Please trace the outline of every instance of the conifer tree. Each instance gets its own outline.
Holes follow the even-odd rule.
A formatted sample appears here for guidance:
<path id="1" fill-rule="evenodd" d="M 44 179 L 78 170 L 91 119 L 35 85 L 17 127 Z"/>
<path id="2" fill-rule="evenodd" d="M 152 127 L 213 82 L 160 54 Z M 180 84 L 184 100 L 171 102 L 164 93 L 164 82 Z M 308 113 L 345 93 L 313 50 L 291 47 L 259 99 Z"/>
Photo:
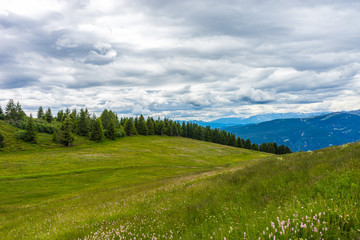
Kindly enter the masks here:
<path id="1" fill-rule="evenodd" d="M 25 113 L 22 109 L 21 105 L 19 103 L 18 101 L 15 107 L 16 115 L 16 120 L 22 120 L 26 118 L 26 114 Z"/>
<path id="2" fill-rule="evenodd" d="M 204 138 L 206 142 L 212 141 L 211 140 L 211 135 L 210 126 L 206 126 L 204 134 Z"/>
<path id="3" fill-rule="evenodd" d="M 113 140 L 115 140 L 117 136 L 116 133 L 115 123 L 113 119 L 112 119 L 109 124 L 109 126 L 107 132 L 107 137 Z"/>
<path id="4" fill-rule="evenodd" d="M 60 139 L 59 139 L 62 144 L 66 146 L 71 146 L 71 145 L 74 141 L 74 137 L 72 131 L 72 120 L 70 116 L 67 116 L 64 121 L 61 128 L 60 135 Z"/>
<path id="5" fill-rule="evenodd" d="M 251 149 L 252 145 L 251 141 L 248 139 L 247 139 L 244 146 L 246 149 Z"/>
<path id="6" fill-rule="evenodd" d="M 3 120 L 5 118 L 4 113 L 0 104 L 0 120 Z"/>
<path id="7" fill-rule="evenodd" d="M 148 130 L 148 135 L 155 135 L 155 129 L 154 122 L 152 118 L 148 117 L 148 118 L 146 122 Z"/>
<path id="8" fill-rule="evenodd" d="M 90 124 L 89 117 L 87 113 L 84 109 L 80 109 L 80 112 L 79 117 L 77 123 L 77 131 L 78 135 L 83 136 L 89 136 L 90 130 Z"/>
<path id="9" fill-rule="evenodd" d="M 44 119 L 48 122 L 51 123 L 53 119 L 52 112 L 51 114 L 51 110 L 52 109 L 48 108 L 44 115 Z"/>
<path id="10" fill-rule="evenodd" d="M 0 148 L 3 148 L 5 145 L 4 141 L 4 137 L 1 131 L 0 133 Z"/>
<path id="11" fill-rule="evenodd" d="M 137 126 L 137 130 L 138 134 L 143 135 L 148 135 L 148 129 L 147 125 L 145 121 L 145 119 L 142 114 L 141 114 L 138 120 Z"/>
<path id="12" fill-rule="evenodd" d="M 99 142 L 103 141 L 104 137 L 104 132 L 101 120 L 100 118 L 97 118 L 94 124 L 91 134 L 90 140 L 93 140 Z"/>
<path id="13" fill-rule="evenodd" d="M 106 130 L 110 127 L 109 126 L 111 120 L 109 112 L 107 109 L 105 109 L 100 116 L 100 117 L 104 130 Z"/>
<path id="14" fill-rule="evenodd" d="M 259 147 L 258 144 L 253 143 L 251 149 L 257 151 L 259 151 Z"/>
<path id="15" fill-rule="evenodd" d="M 227 136 L 227 134 L 225 130 L 221 130 L 220 135 L 219 143 L 225 145 L 227 145 L 228 141 Z"/>
<path id="16" fill-rule="evenodd" d="M 133 118 L 130 118 L 126 121 L 124 130 L 125 130 L 127 136 L 136 135 L 137 135 L 137 133 L 133 120 Z"/>
<path id="17" fill-rule="evenodd" d="M 165 119 L 166 121 L 165 120 L 164 133 L 168 136 L 172 136 L 173 134 L 172 132 L 172 128 L 169 121 Z"/>
<path id="18" fill-rule="evenodd" d="M 29 117 L 25 127 L 24 139 L 25 141 L 34 142 L 36 141 L 36 136 L 37 132 L 36 131 L 36 127 L 31 113 Z"/>
<path id="19" fill-rule="evenodd" d="M 181 136 L 183 137 L 187 137 L 187 133 L 186 126 L 185 122 L 182 122 L 182 126 L 180 127 L 182 127 Z"/>
<path id="20" fill-rule="evenodd" d="M 37 113 L 37 119 L 43 119 L 44 117 L 44 112 L 42 106 L 40 106 Z"/>
<path id="21" fill-rule="evenodd" d="M 16 112 L 15 104 L 13 99 L 10 99 L 6 106 L 5 111 L 5 119 L 10 120 L 16 120 L 17 113 Z"/>
<path id="22" fill-rule="evenodd" d="M 64 115 L 65 117 L 64 112 L 65 111 L 61 110 L 59 111 L 58 111 L 56 119 L 57 121 L 62 122 L 64 119 Z"/>
<path id="23" fill-rule="evenodd" d="M 161 136 L 162 135 L 164 134 L 164 129 L 165 131 L 164 126 L 164 122 L 159 120 L 156 122 L 156 134 Z"/>

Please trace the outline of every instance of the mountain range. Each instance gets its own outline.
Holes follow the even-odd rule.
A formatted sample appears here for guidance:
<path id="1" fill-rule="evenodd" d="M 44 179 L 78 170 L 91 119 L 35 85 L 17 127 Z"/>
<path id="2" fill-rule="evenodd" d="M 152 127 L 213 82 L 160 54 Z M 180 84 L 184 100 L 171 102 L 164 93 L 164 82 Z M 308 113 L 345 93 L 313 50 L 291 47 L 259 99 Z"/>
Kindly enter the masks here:
<path id="1" fill-rule="evenodd" d="M 304 118 L 279 119 L 243 126 L 245 125 L 230 126 L 223 128 L 227 131 L 234 133 L 244 139 L 249 139 L 254 143 L 271 142 L 275 142 L 280 145 L 283 144 L 291 148 L 292 151 L 303 151 L 314 150 L 335 145 L 339 145 L 360 140 L 360 110 L 347 112 L 339 112 Z"/>
<path id="2" fill-rule="evenodd" d="M 309 117 L 319 115 L 326 114 L 326 112 L 320 112 L 322 113 L 317 112 L 319 113 L 277 113 L 265 114 L 257 115 L 245 118 L 229 117 L 231 118 L 221 118 L 210 121 L 201 121 L 193 120 L 189 122 L 195 123 L 202 126 L 209 126 L 212 128 L 217 128 L 221 129 L 232 126 L 255 124 L 267 121 L 278 119 L 301 118 Z"/>

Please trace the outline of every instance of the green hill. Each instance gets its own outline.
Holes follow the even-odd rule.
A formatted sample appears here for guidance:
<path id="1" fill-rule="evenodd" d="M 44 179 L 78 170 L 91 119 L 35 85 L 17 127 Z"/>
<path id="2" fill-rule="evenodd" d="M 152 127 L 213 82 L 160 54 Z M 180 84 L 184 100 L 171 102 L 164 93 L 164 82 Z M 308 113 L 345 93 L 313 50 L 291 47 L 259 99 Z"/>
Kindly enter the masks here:
<path id="1" fill-rule="evenodd" d="M 310 152 L 278 156 L 178 137 L 140 136 L 71 148 L 60 148 L 12 153 L 0 153 L 0 239 L 189 239 L 267 239 L 276 235 L 276 239 L 339 239 L 356 239 L 360 237 L 359 209 L 360 177 L 360 143 L 352 144 Z"/>

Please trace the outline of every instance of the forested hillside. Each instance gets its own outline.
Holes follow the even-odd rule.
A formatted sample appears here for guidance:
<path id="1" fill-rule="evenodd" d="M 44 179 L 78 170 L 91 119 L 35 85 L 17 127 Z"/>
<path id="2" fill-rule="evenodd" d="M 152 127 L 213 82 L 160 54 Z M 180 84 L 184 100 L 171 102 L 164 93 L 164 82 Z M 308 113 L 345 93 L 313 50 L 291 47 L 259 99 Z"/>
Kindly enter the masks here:
<path id="1" fill-rule="evenodd" d="M 96 142 L 102 142 L 105 138 L 113 140 L 126 136 L 147 135 L 173 136 L 184 137 L 209 142 L 236 147 L 277 154 L 285 154 L 291 152 L 290 148 L 284 145 L 279 146 L 273 142 L 266 142 L 259 144 L 252 143 L 250 139 L 245 139 L 224 130 L 214 129 L 189 122 L 184 122 L 174 121 L 168 118 L 160 119 L 155 119 L 151 117 L 145 119 L 143 115 L 138 116 L 134 118 L 119 117 L 113 111 L 105 109 L 99 117 L 85 109 L 62 110 L 58 111 L 56 117 L 54 117 L 49 107 L 44 113 L 44 108 L 40 106 L 37 113 L 37 118 L 33 118 L 33 116 L 27 117 L 20 104 L 10 100 L 7 105 L 4 112 L 0 107 L 2 115 L 1 116 L 7 123 L 24 130 L 16 133 L 16 138 L 37 144 L 37 132 L 52 134 L 52 141 L 65 146 L 70 147 L 76 143 L 76 136 L 84 137 Z"/>

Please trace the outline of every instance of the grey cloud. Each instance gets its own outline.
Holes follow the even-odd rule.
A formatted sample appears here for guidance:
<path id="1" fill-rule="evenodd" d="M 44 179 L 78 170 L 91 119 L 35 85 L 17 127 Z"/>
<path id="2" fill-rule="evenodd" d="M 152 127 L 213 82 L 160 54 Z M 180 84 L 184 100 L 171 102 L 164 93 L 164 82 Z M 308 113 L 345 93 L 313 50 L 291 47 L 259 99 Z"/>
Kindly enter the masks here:
<path id="1" fill-rule="evenodd" d="M 356 88 L 359 83 L 360 63 L 360 31 L 355 23 L 360 20 L 360 4 L 356 1 L 260 1 L 161 1 L 114 1 L 112 7 L 103 2 L 98 10 L 94 2 L 80 0 L 67 2 L 65 8 L 33 17 L 25 16 L 10 10 L 5 14 L 0 13 L 0 63 L 1 95 L 14 96 L 20 92 L 26 99 L 30 99 L 32 86 L 40 89 L 38 96 L 49 96 L 42 93 L 48 91 L 55 106 L 70 106 L 77 101 L 82 106 L 89 105 L 95 112 L 107 106 L 125 114 L 137 114 L 142 111 L 150 114 L 182 117 L 186 118 L 196 115 L 206 118 L 265 112 L 277 110 L 289 111 L 287 104 L 300 111 L 339 109 L 343 107 L 351 108 L 360 102 Z M 31 104 L 41 103 L 40 99 L 31 99 Z M 70 102 L 61 102 L 66 95 Z M 97 91 L 108 92 L 105 96 Z"/>

